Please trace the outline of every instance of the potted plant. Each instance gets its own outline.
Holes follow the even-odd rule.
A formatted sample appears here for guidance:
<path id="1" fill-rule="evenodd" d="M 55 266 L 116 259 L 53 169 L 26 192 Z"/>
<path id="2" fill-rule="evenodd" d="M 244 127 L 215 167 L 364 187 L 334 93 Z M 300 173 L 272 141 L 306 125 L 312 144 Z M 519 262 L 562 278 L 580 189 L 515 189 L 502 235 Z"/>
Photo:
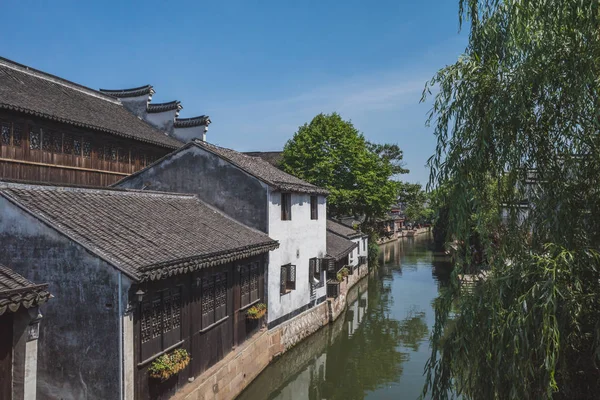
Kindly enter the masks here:
<path id="1" fill-rule="evenodd" d="M 261 318 L 266 314 L 267 308 L 266 304 L 262 303 L 259 303 L 249 308 L 246 313 L 248 319 L 253 320 L 257 320 Z"/>
<path id="2" fill-rule="evenodd" d="M 344 278 L 348 276 L 349 274 L 349 269 L 347 267 L 343 267 L 340 271 L 340 272 Z"/>
<path id="3" fill-rule="evenodd" d="M 153 361 L 149 368 L 149 374 L 151 378 L 164 381 L 175 375 L 185 368 L 189 363 L 191 359 L 188 352 L 184 349 L 177 349 L 170 353 L 164 354 Z"/>
<path id="4" fill-rule="evenodd" d="M 341 271 L 336 274 L 336 278 L 338 282 L 342 282 L 344 278 L 344 277 Z"/>

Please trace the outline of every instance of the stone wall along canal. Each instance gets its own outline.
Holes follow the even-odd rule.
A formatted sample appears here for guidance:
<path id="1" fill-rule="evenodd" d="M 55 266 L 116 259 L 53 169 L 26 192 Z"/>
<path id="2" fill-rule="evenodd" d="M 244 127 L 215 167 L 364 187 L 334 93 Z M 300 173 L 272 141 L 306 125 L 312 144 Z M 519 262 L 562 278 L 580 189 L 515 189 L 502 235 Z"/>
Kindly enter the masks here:
<path id="1" fill-rule="evenodd" d="M 380 265 L 369 278 L 365 278 L 352 289 L 348 296 L 348 307 L 340 318 L 303 341 L 265 369 L 259 376 L 238 398 L 242 400 L 319 400 L 386 399 L 416 399 L 420 394 L 424 383 L 423 370 L 429 354 L 429 334 L 434 322 L 434 312 L 431 305 L 440 287 L 448 279 L 449 267 L 446 258 L 433 251 L 430 234 L 411 238 L 404 238 L 381 246 Z"/>

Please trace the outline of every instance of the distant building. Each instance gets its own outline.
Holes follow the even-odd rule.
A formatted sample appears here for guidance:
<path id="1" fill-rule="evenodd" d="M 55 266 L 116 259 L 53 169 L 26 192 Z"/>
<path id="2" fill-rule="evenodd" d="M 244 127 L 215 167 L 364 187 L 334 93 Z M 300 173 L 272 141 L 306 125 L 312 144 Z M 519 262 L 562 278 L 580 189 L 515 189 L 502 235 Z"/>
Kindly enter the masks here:
<path id="1" fill-rule="evenodd" d="M 26 279 L 9 268 L 0 264 L 0 399 L 7 400 L 36 400 L 36 382 L 38 344 L 40 317 L 39 306 L 45 303 L 51 296 L 47 289 L 48 284 L 36 284 Z"/>
<path id="2" fill-rule="evenodd" d="M 80 188 L 0 182 L 0 241 L 3 245 L 0 261 L 28 279 L 47 283 L 55 298 L 45 306 L 43 323 L 41 327 L 37 383 L 38 399 L 130 399 L 167 398 L 193 377 L 198 376 L 259 328 L 263 321 L 247 319 L 247 310 L 252 305 L 265 302 L 264 277 L 268 252 L 277 248 L 278 243 L 263 233 L 243 225 L 192 195 L 113 189 Z M 149 368 L 157 357 L 184 348 L 191 356 L 191 363 L 177 374 L 164 380 L 149 377 Z M 4 305 L 0 292 L 0 311 Z"/>
<path id="3" fill-rule="evenodd" d="M 204 137 L 211 120 L 206 116 L 184 119 L 176 118 L 182 105 L 177 101 L 160 104 L 150 104 L 154 89 L 149 85 L 132 89 L 98 91 L 0 57 L 0 179 L 10 179 L 83 185 L 106 186 L 146 166 L 192 139 Z"/>
<path id="4" fill-rule="evenodd" d="M 280 243 L 280 247 L 269 254 L 268 287 L 268 317 L 269 327 L 273 327 L 287 320 L 325 300 L 324 271 L 317 265 L 326 254 L 326 199 L 327 191 L 284 172 L 258 157 L 249 156 L 230 149 L 219 147 L 197 139 L 149 166 L 117 183 L 118 187 L 155 190 L 196 194 L 201 199 L 223 211 L 238 221 L 265 233 Z"/>

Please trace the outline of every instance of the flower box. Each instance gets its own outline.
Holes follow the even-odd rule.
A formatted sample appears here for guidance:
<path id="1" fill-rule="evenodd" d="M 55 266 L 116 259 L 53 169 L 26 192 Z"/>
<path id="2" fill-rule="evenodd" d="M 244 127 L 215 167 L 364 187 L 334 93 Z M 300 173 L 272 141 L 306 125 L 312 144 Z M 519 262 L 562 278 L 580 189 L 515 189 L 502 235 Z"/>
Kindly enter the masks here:
<path id="1" fill-rule="evenodd" d="M 249 308 L 246 313 L 248 319 L 253 320 L 257 320 L 263 317 L 267 311 L 267 307 L 265 303 L 260 303 L 256 305 Z"/>
<path id="2" fill-rule="evenodd" d="M 155 359 L 149 367 L 149 374 L 151 378 L 164 381 L 175 375 L 185 368 L 189 363 L 191 359 L 188 352 L 184 349 L 177 349 L 172 352 L 161 356 Z"/>

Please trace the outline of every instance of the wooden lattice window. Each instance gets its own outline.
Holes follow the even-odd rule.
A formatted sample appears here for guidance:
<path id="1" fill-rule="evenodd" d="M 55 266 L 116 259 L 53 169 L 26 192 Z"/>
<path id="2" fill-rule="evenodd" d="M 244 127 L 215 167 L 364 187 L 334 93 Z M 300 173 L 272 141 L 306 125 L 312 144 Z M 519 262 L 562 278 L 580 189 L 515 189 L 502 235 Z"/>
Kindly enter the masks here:
<path id="1" fill-rule="evenodd" d="M 101 161 L 103 161 L 105 157 L 105 147 L 101 145 L 96 149 L 97 157 L 97 159 Z"/>
<path id="2" fill-rule="evenodd" d="M 280 293 L 283 295 L 288 293 L 292 290 L 295 290 L 296 286 L 296 265 L 288 264 L 281 267 L 280 288 Z"/>
<path id="3" fill-rule="evenodd" d="M 175 344 L 181 340 L 181 286 L 157 292 L 152 295 L 146 295 L 146 299 L 142 302 L 140 323 L 141 329 L 142 360 L 145 360 Z"/>
<path id="4" fill-rule="evenodd" d="M 73 136 L 68 134 L 66 134 L 64 135 L 63 144 L 63 152 L 66 154 L 72 154 L 73 152 Z"/>
<path id="5" fill-rule="evenodd" d="M 240 289 L 241 303 L 241 307 L 247 306 L 250 302 L 250 281 L 249 270 L 248 266 L 240 266 Z"/>
<path id="6" fill-rule="evenodd" d="M 281 196 L 281 220 L 290 220 L 292 219 L 291 208 L 291 193 L 282 193 Z"/>
<path id="7" fill-rule="evenodd" d="M 53 133 L 45 129 L 42 133 L 42 150 L 44 151 L 51 152 L 52 150 L 52 145 Z"/>
<path id="8" fill-rule="evenodd" d="M 110 150 L 110 161 L 114 162 L 117 161 L 117 148 L 113 147 L 111 147 Z"/>
<path id="9" fill-rule="evenodd" d="M 119 148 L 118 151 L 118 161 L 121 163 L 128 163 L 129 159 L 129 155 L 128 151 L 122 148 Z"/>
<path id="10" fill-rule="evenodd" d="M 81 156 L 82 152 L 82 142 L 80 137 L 75 137 L 73 141 L 73 154 L 79 156 Z"/>
<path id="11" fill-rule="evenodd" d="M 29 146 L 31 150 L 39 150 L 41 147 L 41 137 L 39 128 L 30 128 L 29 137 Z"/>
<path id="12" fill-rule="evenodd" d="M 310 197 L 311 217 L 311 220 L 317 220 L 318 218 L 318 197 L 315 195 L 311 196 Z"/>
<path id="13" fill-rule="evenodd" d="M 62 133 L 55 132 L 52 136 L 52 145 L 54 153 L 62 153 L 63 149 L 63 140 Z"/>
<path id="14" fill-rule="evenodd" d="M 86 158 L 90 158 L 91 154 L 91 149 L 92 147 L 90 141 L 84 139 L 83 142 L 83 156 Z"/>
<path id="15" fill-rule="evenodd" d="M 203 278 L 202 283 L 202 329 L 207 327 L 215 322 L 214 315 L 215 306 L 214 297 L 214 277 L 211 276 L 207 278 Z"/>
<path id="16" fill-rule="evenodd" d="M 0 132 L 2 145 L 10 145 L 11 137 L 11 129 L 10 124 L 6 123 L 2 123 L 1 125 L 0 123 Z"/>
<path id="17" fill-rule="evenodd" d="M 250 302 L 253 302 L 259 299 L 259 265 L 256 261 L 255 263 L 251 264 L 250 269 Z"/>
<path id="18" fill-rule="evenodd" d="M 215 276 L 215 321 L 219 321 L 227 316 L 227 277 L 226 273 L 220 273 Z"/>
<path id="19" fill-rule="evenodd" d="M 19 124 L 14 124 L 13 127 L 13 146 L 18 147 L 20 147 L 22 142 L 22 134 L 23 130 L 21 125 Z"/>

